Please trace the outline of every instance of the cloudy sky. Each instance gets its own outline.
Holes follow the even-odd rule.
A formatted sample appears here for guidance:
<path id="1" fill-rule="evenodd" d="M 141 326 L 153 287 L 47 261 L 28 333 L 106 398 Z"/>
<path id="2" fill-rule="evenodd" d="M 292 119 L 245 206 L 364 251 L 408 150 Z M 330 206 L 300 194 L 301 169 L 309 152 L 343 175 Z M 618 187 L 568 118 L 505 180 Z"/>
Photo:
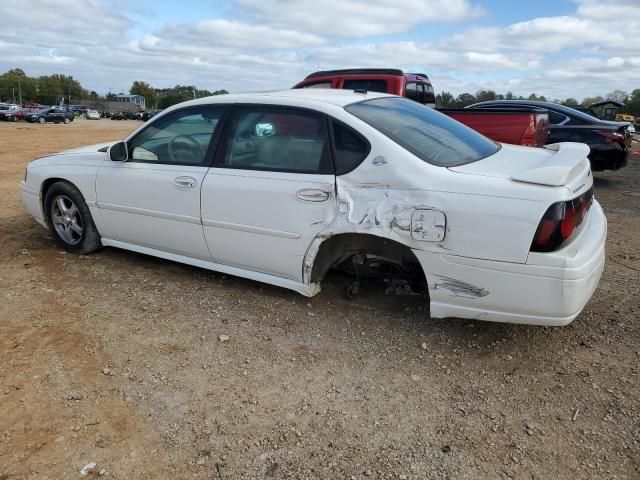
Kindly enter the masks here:
<path id="1" fill-rule="evenodd" d="M 314 70 L 353 67 L 393 67 L 428 73 L 437 92 L 447 90 L 456 94 L 485 88 L 525 95 L 533 92 L 555 98 L 603 95 L 615 89 L 631 90 L 640 87 L 640 0 L 385 0 L 2 0 L 0 8 L 0 72 L 19 66 L 30 75 L 61 73 L 73 75 L 86 87 L 101 93 L 127 91 L 134 80 L 144 80 L 159 88 L 179 84 L 195 84 L 200 88 L 240 91 L 288 88 Z"/>

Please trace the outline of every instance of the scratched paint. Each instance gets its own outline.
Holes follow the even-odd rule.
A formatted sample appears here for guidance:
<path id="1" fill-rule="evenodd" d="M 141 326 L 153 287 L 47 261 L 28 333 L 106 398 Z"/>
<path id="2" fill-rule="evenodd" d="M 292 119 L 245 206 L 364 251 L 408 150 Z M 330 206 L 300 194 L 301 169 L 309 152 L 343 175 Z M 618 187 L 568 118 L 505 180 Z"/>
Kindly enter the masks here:
<path id="1" fill-rule="evenodd" d="M 437 275 L 435 276 L 441 280 L 433 284 L 433 290 L 441 289 L 448 290 L 453 296 L 473 299 L 474 298 L 479 298 L 487 296 L 490 292 L 483 288 L 449 277 L 441 275 Z"/>

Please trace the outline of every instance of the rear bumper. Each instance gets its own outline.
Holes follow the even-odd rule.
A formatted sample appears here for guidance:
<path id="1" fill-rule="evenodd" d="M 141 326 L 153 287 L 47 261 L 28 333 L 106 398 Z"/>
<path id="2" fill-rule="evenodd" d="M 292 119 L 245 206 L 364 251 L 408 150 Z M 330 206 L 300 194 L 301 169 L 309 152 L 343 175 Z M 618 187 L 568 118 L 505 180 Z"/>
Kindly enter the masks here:
<path id="1" fill-rule="evenodd" d="M 608 145 L 591 145 L 591 151 L 589 155 L 592 170 L 595 171 L 614 170 L 618 170 L 626 166 L 628 161 L 628 149 L 624 148 L 616 144 L 610 144 Z"/>
<path id="2" fill-rule="evenodd" d="M 607 230 L 606 219 L 599 204 L 595 201 L 583 227 L 569 245 L 556 252 L 548 253 L 531 253 L 526 264 L 518 264 L 436 254 L 414 250 L 426 273 L 431 301 L 431 316 L 435 318 L 457 317 L 502 322 L 554 326 L 567 325 L 575 319 L 590 299 L 598 284 L 604 268 L 606 234 Z"/>

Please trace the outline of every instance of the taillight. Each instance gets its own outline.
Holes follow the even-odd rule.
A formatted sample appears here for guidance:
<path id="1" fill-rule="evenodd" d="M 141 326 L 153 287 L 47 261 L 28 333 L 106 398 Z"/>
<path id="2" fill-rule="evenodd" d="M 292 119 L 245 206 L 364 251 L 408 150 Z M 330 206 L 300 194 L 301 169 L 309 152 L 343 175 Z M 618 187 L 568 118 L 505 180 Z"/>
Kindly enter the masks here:
<path id="1" fill-rule="evenodd" d="M 535 146 L 535 121 L 533 118 L 529 123 L 525 130 L 521 139 L 521 144 L 525 146 Z"/>
<path id="2" fill-rule="evenodd" d="M 582 223 L 593 200 L 593 188 L 573 200 L 555 203 L 548 208 L 540 222 L 535 234 L 531 247 L 531 251 L 548 252 L 556 250 L 562 246 L 573 234 L 578 226 Z"/>
<path id="3" fill-rule="evenodd" d="M 614 142 L 619 143 L 624 143 L 626 139 L 624 134 L 617 132 L 605 130 L 597 130 L 593 132 L 604 138 L 608 144 Z"/>

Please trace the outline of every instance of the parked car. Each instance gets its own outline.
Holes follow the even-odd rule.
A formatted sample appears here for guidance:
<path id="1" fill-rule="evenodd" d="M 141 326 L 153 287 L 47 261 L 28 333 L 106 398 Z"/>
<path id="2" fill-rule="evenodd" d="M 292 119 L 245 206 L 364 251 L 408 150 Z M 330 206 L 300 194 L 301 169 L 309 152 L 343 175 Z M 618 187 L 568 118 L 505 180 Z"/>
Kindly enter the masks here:
<path id="1" fill-rule="evenodd" d="M 403 96 L 422 104 L 435 107 L 434 89 L 427 75 L 423 73 L 406 73 L 397 69 L 349 69 L 343 70 L 319 71 L 311 74 L 292 88 L 321 88 L 344 89 L 366 92 L 380 92 Z M 450 109 L 443 110 L 444 113 L 496 141 L 531 146 L 544 146 L 548 131 L 543 112 L 524 109 L 520 113 L 490 112 L 482 114 Z"/>
<path id="2" fill-rule="evenodd" d="M 547 142 L 549 131 L 549 115 L 547 110 L 534 107 L 521 107 L 516 110 L 498 109 L 438 109 L 438 111 L 466 125 L 493 140 L 505 143 L 536 147 L 543 147 Z"/>
<path id="3" fill-rule="evenodd" d="M 399 95 L 435 108 L 435 97 L 433 87 L 427 75 L 423 73 L 405 73 L 401 70 L 377 68 L 379 69 L 352 69 L 321 71 L 310 74 L 301 82 L 297 84 L 292 88 L 330 88 L 335 89 L 358 90 L 369 92 L 378 92 Z"/>
<path id="4" fill-rule="evenodd" d="M 11 104 L 0 104 L 0 120 L 13 121 L 17 121 L 12 115 L 19 110 L 18 106 Z"/>
<path id="5" fill-rule="evenodd" d="M 58 109 L 52 108 L 38 111 L 29 114 L 24 118 L 28 121 L 33 123 L 38 122 L 42 124 L 48 122 L 69 124 L 74 118 L 74 114 Z"/>
<path id="6" fill-rule="evenodd" d="M 627 164 L 628 149 L 632 140 L 632 136 L 628 130 L 628 123 L 600 120 L 588 114 L 569 107 L 549 102 L 522 100 L 497 100 L 477 103 L 467 108 L 476 109 L 494 109 L 498 108 L 507 109 L 527 107 L 543 108 L 549 111 L 550 132 L 546 143 L 550 144 L 560 142 L 578 142 L 587 144 L 590 149 L 589 158 L 593 171 L 612 170 L 618 170 Z"/>
<path id="7" fill-rule="evenodd" d="M 120 112 L 112 112 L 110 116 L 111 120 L 124 120 L 124 114 Z"/>
<path id="8" fill-rule="evenodd" d="M 141 117 L 142 121 L 146 121 L 145 122 L 152 118 L 156 115 L 162 111 L 163 110 L 151 110 L 143 112 L 142 111 Z"/>
<path id="9" fill-rule="evenodd" d="M 98 111 L 89 109 L 86 113 L 86 118 L 88 119 L 99 120 L 101 117 Z"/>
<path id="10" fill-rule="evenodd" d="M 567 142 L 537 149 L 496 143 L 446 116 L 413 101 L 384 94 L 306 89 L 269 93 L 234 94 L 204 98 L 175 105 L 139 127 L 123 141 L 75 149 L 31 161 L 20 189 L 26 210 L 51 231 L 56 243 L 69 252 L 86 254 L 109 245 L 289 288 L 309 297 L 319 293 L 321 281 L 329 269 L 346 265 L 380 273 L 417 274 L 426 281 L 432 318 L 453 317 L 548 325 L 566 325 L 578 315 L 597 287 L 604 265 L 606 218 L 594 197 L 586 145 Z"/>
<path id="11" fill-rule="evenodd" d="M 0 109 L 0 120 L 11 121 L 15 122 L 19 120 L 21 115 L 22 109 Z"/>

